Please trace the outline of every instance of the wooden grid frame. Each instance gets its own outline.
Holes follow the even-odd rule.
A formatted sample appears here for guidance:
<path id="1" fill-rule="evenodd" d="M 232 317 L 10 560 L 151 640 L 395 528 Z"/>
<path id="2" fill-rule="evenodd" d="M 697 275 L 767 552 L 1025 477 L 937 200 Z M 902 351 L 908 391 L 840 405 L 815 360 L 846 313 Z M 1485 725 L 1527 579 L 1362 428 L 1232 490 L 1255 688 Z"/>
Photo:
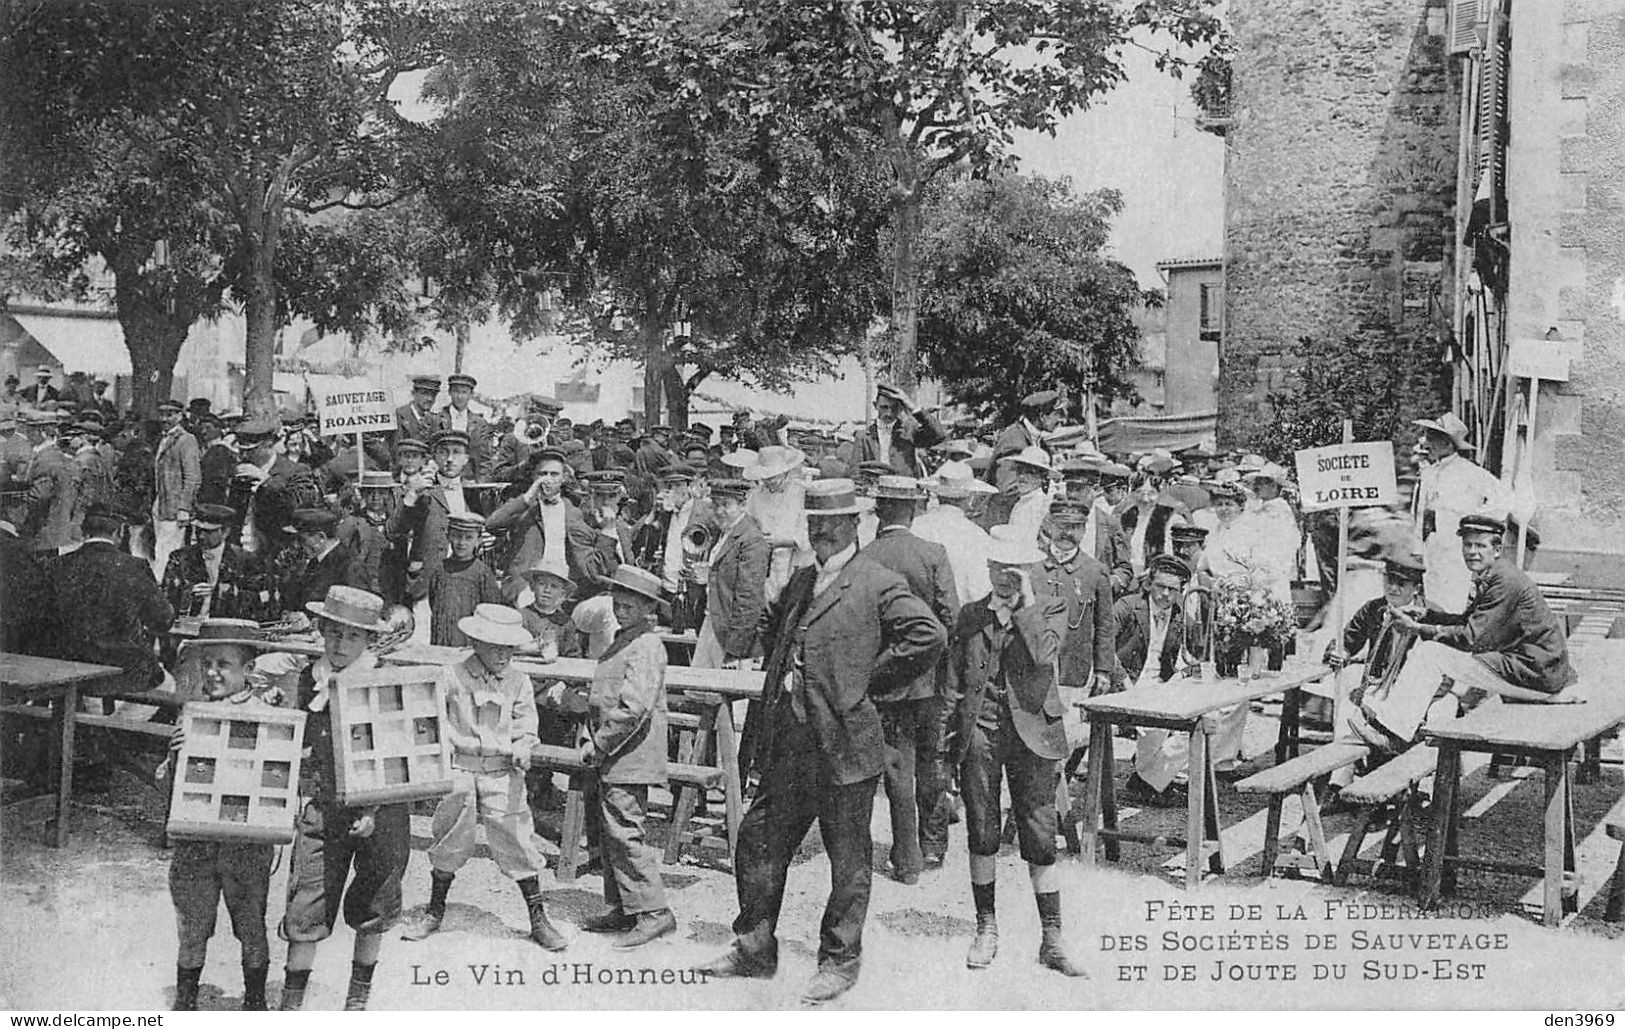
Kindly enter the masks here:
<path id="1" fill-rule="evenodd" d="M 299 809 L 298 791 L 305 713 L 297 710 L 223 702 L 188 702 L 180 713 L 186 741 L 176 760 L 166 832 L 170 838 L 211 841 L 279 843 L 291 842 Z"/>
<path id="2" fill-rule="evenodd" d="M 341 674 L 330 698 L 335 766 L 335 783 L 338 800 L 347 806 L 362 806 L 436 798 L 452 791 L 452 746 L 447 729 L 447 704 L 439 667 L 410 666 Z"/>

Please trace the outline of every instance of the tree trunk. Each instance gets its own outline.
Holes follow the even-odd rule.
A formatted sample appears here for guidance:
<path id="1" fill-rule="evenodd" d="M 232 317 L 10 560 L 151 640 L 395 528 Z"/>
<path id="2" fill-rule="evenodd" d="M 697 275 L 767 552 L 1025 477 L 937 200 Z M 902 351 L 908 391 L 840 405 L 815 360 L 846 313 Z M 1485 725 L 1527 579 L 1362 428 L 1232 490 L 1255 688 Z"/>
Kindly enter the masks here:
<path id="1" fill-rule="evenodd" d="M 644 414 L 646 427 L 660 424 L 661 402 L 664 369 L 669 362 L 663 343 L 663 321 L 656 316 L 646 313 L 641 322 L 641 328 L 644 338 Z"/>
<path id="2" fill-rule="evenodd" d="M 115 269 L 115 297 L 117 311 L 132 369 L 132 408 L 139 419 L 157 418 L 157 405 L 172 394 L 174 368 L 192 322 L 189 312 L 181 315 L 172 315 L 139 286 L 140 271 L 135 265 Z"/>
<path id="3" fill-rule="evenodd" d="M 897 201 L 894 234 L 892 302 L 892 334 L 889 358 L 889 375 L 892 382 L 912 394 L 917 385 L 918 375 L 917 332 L 919 281 L 917 246 L 922 223 L 920 190 L 901 183 L 903 189 Z"/>
<path id="4" fill-rule="evenodd" d="M 675 434 L 685 433 L 688 427 L 690 395 L 685 378 L 675 363 L 671 362 L 667 364 L 662 377 L 669 423 Z"/>
<path id="5" fill-rule="evenodd" d="M 273 270 L 275 237 L 272 230 L 245 233 L 244 242 L 248 259 L 248 282 L 245 301 L 245 381 L 244 412 L 250 419 L 267 418 L 277 420 L 278 414 L 274 392 L 274 357 L 276 345 L 276 284 Z"/>

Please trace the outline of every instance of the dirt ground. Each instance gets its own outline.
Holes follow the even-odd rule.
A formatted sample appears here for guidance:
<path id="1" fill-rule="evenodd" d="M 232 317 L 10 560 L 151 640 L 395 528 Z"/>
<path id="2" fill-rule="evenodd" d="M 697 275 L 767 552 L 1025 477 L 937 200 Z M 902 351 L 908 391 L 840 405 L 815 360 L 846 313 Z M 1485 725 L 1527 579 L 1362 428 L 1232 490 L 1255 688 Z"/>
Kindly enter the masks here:
<path id="1" fill-rule="evenodd" d="M 1039 929 L 1025 870 L 1012 845 L 1000 858 L 1001 953 L 991 970 L 970 973 L 963 965 L 974 922 L 962 831 L 955 827 L 947 865 L 911 888 L 884 875 L 889 827 L 883 798 L 876 804 L 874 882 L 861 980 L 839 1008 L 1116 1008 L 1625 1007 L 1625 933 L 1600 919 L 1619 843 L 1605 838 L 1598 821 L 1623 791 L 1619 764 L 1606 765 L 1601 783 L 1575 787 L 1583 910 L 1559 930 L 1538 925 L 1538 881 L 1464 870 L 1449 919 L 1411 918 L 1410 897 L 1398 881 L 1344 888 L 1258 875 L 1264 816 L 1261 801 L 1219 787 L 1228 872 L 1194 893 L 1182 889 L 1182 858 L 1172 850 L 1125 843 L 1122 863 L 1090 870 L 1063 852 L 1061 874 L 1068 938 L 1091 972 L 1090 980 L 1064 979 L 1035 965 Z M 596 872 L 565 885 L 543 877 L 548 909 L 572 939 L 567 953 L 550 955 L 528 943 L 520 894 L 481 853 L 456 880 L 444 931 L 422 943 L 387 937 L 373 992 L 374 1009 L 793 1008 L 814 970 L 818 921 L 827 888 L 828 866 L 815 831 L 793 866 L 781 921 L 781 971 L 770 981 L 683 980 L 683 971 L 724 947 L 737 903 L 727 866 L 707 853 L 665 868 L 680 933 L 640 951 L 618 954 L 607 939 L 578 933 L 575 921 L 600 907 Z M 106 793 L 78 793 L 71 846 L 59 852 L 40 845 L 38 832 L 7 827 L 0 854 L 0 1009 L 164 1009 L 171 1001 L 175 936 L 166 883 L 168 853 L 159 847 L 162 804 L 153 789 L 122 775 Z M 1481 764 L 1468 766 L 1462 839 L 1472 852 L 1539 861 L 1541 778 L 1520 769 L 1511 779 L 1492 781 Z M 202 1006 L 234 1009 L 242 998 L 237 947 L 223 911 L 203 979 Z M 306 1007 L 333 1010 L 342 1004 L 351 937 L 342 926 L 320 952 Z M 409 911 L 427 899 L 427 817 L 419 815 L 405 889 Z M 1184 812 L 1122 809 L 1123 824 L 1181 834 Z M 1276 729 L 1271 709 L 1250 718 L 1247 753 L 1267 754 Z M 271 886 L 273 934 L 287 875 L 285 852 Z M 272 1002 L 280 990 L 283 946 L 273 938 Z M 1340 853 L 1349 818 L 1326 822 L 1334 851 Z M 1125 779 L 1133 744 L 1118 740 L 1116 775 Z M 556 814 L 544 817 L 545 850 L 556 855 Z"/>

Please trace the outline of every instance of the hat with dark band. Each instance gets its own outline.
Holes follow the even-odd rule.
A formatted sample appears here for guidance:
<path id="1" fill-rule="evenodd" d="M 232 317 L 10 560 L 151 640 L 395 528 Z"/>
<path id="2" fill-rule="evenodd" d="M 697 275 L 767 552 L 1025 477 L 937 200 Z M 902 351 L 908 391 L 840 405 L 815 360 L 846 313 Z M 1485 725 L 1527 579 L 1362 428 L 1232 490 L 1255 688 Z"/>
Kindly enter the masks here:
<path id="1" fill-rule="evenodd" d="M 319 532 L 331 533 L 336 529 L 338 518 L 336 514 L 323 508 L 302 508 L 293 512 L 290 524 L 283 530 L 288 533 Z"/>
<path id="2" fill-rule="evenodd" d="M 423 441 L 414 437 L 406 437 L 399 441 L 396 447 L 397 455 L 410 452 L 427 455 L 428 447 Z"/>
<path id="3" fill-rule="evenodd" d="M 807 518 L 859 514 L 873 509 L 873 500 L 857 495 L 855 483 L 849 478 L 818 479 L 807 485 L 804 496 L 804 507 Z"/>
<path id="4" fill-rule="evenodd" d="M 1079 498 L 1067 497 L 1058 497 L 1050 504 L 1048 515 L 1059 525 L 1077 525 L 1087 523 L 1092 506 Z"/>
<path id="5" fill-rule="evenodd" d="M 1191 578 L 1192 570 L 1184 561 L 1177 557 L 1165 553 L 1154 557 L 1150 562 L 1147 570 L 1148 578 L 1157 574 L 1170 574 L 1178 577 L 1182 584 Z"/>
<path id="6" fill-rule="evenodd" d="M 619 469 L 609 469 L 584 473 L 580 478 L 587 483 L 589 488 L 594 494 L 605 495 L 612 495 L 617 494 L 623 490 L 626 477 L 626 473 Z"/>
<path id="7" fill-rule="evenodd" d="M 882 475 L 877 478 L 873 488 L 872 496 L 876 499 L 908 501 L 917 501 L 925 498 L 926 494 L 916 478 L 896 475 Z"/>
<path id="8" fill-rule="evenodd" d="M 694 478 L 696 473 L 694 467 L 684 462 L 674 462 L 664 466 L 658 470 L 657 475 L 660 481 L 665 482 L 690 481 Z"/>
<path id="9" fill-rule="evenodd" d="M 212 504 L 197 504 L 192 511 L 192 523 L 195 528 L 207 530 L 217 530 L 230 523 L 235 516 L 233 509 L 227 506 Z"/>
<path id="10" fill-rule="evenodd" d="M 357 483 L 358 488 L 364 490 L 393 490 L 396 484 L 393 476 L 388 472 L 381 471 L 363 470 Z"/>
<path id="11" fill-rule="evenodd" d="M 1488 533 L 1499 537 L 1504 533 L 1506 526 L 1505 520 L 1485 514 L 1471 514 L 1461 518 L 1457 531 L 1457 536 L 1464 536 L 1470 533 Z"/>
<path id="12" fill-rule="evenodd" d="M 446 383 L 448 387 L 461 386 L 465 386 L 472 389 L 477 385 L 477 380 L 472 376 L 460 373 L 447 376 Z"/>
<path id="13" fill-rule="evenodd" d="M 469 439 L 467 431 L 448 429 L 436 433 L 432 440 L 432 447 L 437 449 L 444 445 L 457 445 L 466 449 L 469 445 Z"/>
<path id="14" fill-rule="evenodd" d="M 178 400 L 170 399 L 165 399 L 158 404 L 157 408 L 159 412 L 180 412 L 184 410 L 184 406 Z"/>
<path id="15" fill-rule="evenodd" d="M 470 512 L 449 515 L 447 521 L 448 531 L 472 531 L 479 532 L 484 530 L 486 520 L 481 515 Z"/>
<path id="16" fill-rule="evenodd" d="M 713 498 L 725 498 L 742 500 L 749 494 L 751 487 L 750 483 L 742 479 L 723 479 L 710 483 L 710 491 Z"/>
<path id="17" fill-rule="evenodd" d="M 181 648 L 231 645 L 259 650 L 269 649 L 272 644 L 259 629 L 258 623 L 252 620 L 231 618 L 205 618 L 197 624 L 197 637 L 181 641 Z"/>
<path id="18" fill-rule="evenodd" d="M 438 376 L 428 375 L 411 376 L 412 387 L 414 392 L 425 392 L 438 395 L 441 389 L 441 380 Z"/>
<path id="19" fill-rule="evenodd" d="M 1204 543 L 1209 533 L 1207 529 L 1199 526 L 1185 525 L 1176 525 L 1169 530 L 1171 540 L 1173 544 Z"/>
<path id="20" fill-rule="evenodd" d="M 381 596 L 353 586 L 334 585 L 329 588 L 323 601 L 307 602 L 306 610 L 319 618 L 363 629 L 375 633 L 383 630 L 386 626 L 383 618 L 385 605 Z"/>
<path id="21" fill-rule="evenodd" d="M 1421 555 L 1413 552 L 1392 554 L 1384 559 L 1385 574 L 1387 578 L 1418 584 L 1423 582 L 1425 575 L 1425 561 Z"/>

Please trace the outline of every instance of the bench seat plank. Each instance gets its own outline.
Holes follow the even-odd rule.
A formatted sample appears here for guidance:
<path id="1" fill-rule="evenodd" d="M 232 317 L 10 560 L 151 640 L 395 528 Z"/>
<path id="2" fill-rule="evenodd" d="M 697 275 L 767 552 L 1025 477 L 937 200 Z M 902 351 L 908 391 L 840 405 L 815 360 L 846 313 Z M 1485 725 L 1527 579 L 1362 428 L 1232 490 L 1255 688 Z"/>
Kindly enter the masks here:
<path id="1" fill-rule="evenodd" d="M 1287 792 L 1298 788 L 1305 782 L 1359 761 L 1371 752 L 1371 748 L 1363 744 L 1347 743 L 1331 743 L 1283 763 L 1263 770 L 1235 784 L 1236 792 L 1273 794 Z"/>
<path id="2" fill-rule="evenodd" d="M 1361 804 L 1378 804 L 1387 802 L 1408 788 L 1413 787 L 1436 771 L 1437 755 L 1433 748 L 1419 743 L 1371 772 L 1357 778 L 1343 788 L 1341 795 L 1348 801 Z"/>

